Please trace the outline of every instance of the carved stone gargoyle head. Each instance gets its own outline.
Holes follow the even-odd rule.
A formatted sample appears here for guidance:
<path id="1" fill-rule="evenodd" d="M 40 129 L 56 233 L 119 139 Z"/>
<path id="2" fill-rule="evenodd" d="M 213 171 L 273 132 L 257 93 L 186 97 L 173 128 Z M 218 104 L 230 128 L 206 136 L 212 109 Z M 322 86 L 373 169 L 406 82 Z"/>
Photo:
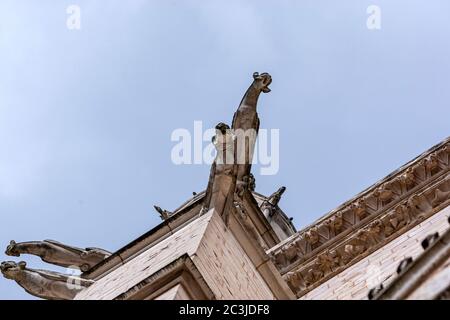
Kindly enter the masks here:
<path id="1" fill-rule="evenodd" d="M 281 199 L 281 197 L 286 190 L 286 187 L 284 186 L 282 186 L 274 193 L 270 196 L 268 200 L 270 204 L 277 206 L 279 202 Z"/>
<path id="2" fill-rule="evenodd" d="M 212 137 L 212 142 L 214 146 L 217 150 L 223 150 L 228 149 L 233 147 L 233 133 L 229 126 L 227 124 L 220 122 L 215 127 L 215 136 Z M 232 156 L 231 152 L 228 156 Z"/>
<path id="3" fill-rule="evenodd" d="M 225 135 L 230 128 L 227 124 L 221 122 L 217 124 L 215 128 L 217 130 L 222 134 Z"/>
<path id="4" fill-rule="evenodd" d="M 0 266 L 0 270 L 5 278 L 12 280 L 13 280 L 17 279 L 20 274 L 21 273 L 22 273 L 26 266 L 26 262 L 22 261 L 18 263 L 17 263 L 13 261 L 4 261 L 6 262 L 2 262 Z"/>
<path id="5" fill-rule="evenodd" d="M 16 249 L 16 242 L 13 240 L 11 240 L 9 245 L 8 245 L 6 250 L 5 253 L 6 255 L 11 256 L 19 257 L 20 255 L 20 254 Z"/>
<path id="6" fill-rule="evenodd" d="M 271 76 L 267 73 L 263 73 L 259 74 L 258 72 L 255 72 L 253 75 L 254 80 L 253 85 L 259 90 L 265 93 L 272 91 L 267 87 L 271 84 L 272 80 Z"/>

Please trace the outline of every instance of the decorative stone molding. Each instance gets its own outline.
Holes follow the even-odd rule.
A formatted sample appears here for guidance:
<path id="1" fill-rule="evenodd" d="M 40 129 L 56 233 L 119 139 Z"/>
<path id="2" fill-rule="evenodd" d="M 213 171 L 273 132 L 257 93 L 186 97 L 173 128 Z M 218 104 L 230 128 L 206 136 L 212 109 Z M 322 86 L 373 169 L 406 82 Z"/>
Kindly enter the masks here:
<path id="1" fill-rule="evenodd" d="M 268 252 L 291 288 L 297 295 L 301 296 L 343 270 L 436 212 L 444 205 L 448 204 L 450 195 L 450 137 L 443 142 L 423 154 L 345 204 L 330 213 L 313 225 L 299 232 L 282 243 Z"/>

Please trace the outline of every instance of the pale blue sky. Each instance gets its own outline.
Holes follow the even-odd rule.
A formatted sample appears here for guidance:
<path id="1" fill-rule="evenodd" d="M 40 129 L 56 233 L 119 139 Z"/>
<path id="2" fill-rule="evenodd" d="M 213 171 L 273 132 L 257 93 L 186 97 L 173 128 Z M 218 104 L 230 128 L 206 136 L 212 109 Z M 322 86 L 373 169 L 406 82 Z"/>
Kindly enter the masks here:
<path id="1" fill-rule="evenodd" d="M 136 0 L 42 1 L 1 0 L 0 9 L 0 260 L 12 260 L 2 253 L 11 238 L 18 241 L 52 239 L 78 246 L 99 246 L 114 252 L 160 222 L 152 204 L 172 210 L 206 186 L 209 170 L 207 165 L 175 166 L 170 160 L 171 132 L 179 127 L 192 130 L 195 119 L 210 127 L 221 121 L 229 123 L 254 71 L 269 71 L 273 77 L 272 92 L 261 97 L 259 108 L 262 128 L 280 128 L 280 170 L 276 176 L 256 176 L 257 190 L 267 195 L 282 185 L 288 186 L 280 205 L 300 229 L 449 135 L 450 111 L 450 4 L 447 0 L 243 1 L 152 1 Z M 13 282 L 0 278 L 0 299 L 32 298 Z M 71 31 L 66 28 L 66 8 L 71 3 L 81 7 L 81 31 Z M 381 30 L 371 31 L 366 28 L 366 8 L 372 4 L 380 6 L 382 13 Z M 55 269 L 32 257 L 24 256 L 30 267 Z"/>

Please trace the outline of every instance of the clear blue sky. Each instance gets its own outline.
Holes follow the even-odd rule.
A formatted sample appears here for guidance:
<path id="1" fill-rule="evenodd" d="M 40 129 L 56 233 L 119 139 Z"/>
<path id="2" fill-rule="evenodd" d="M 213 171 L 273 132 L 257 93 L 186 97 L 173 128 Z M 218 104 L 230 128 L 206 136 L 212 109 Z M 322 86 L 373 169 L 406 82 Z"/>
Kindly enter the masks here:
<path id="1" fill-rule="evenodd" d="M 2 253 L 11 238 L 17 241 L 52 239 L 81 247 L 96 246 L 114 251 L 160 223 L 152 204 L 171 210 L 206 187 L 209 171 L 208 165 L 175 166 L 170 159 L 172 130 L 179 128 L 193 129 L 195 119 L 210 127 L 221 121 L 229 123 L 254 71 L 268 71 L 273 77 L 272 92 L 262 97 L 259 107 L 262 128 L 280 128 L 280 172 L 274 176 L 256 176 L 258 192 L 269 194 L 283 184 L 288 187 L 280 205 L 300 229 L 430 147 L 450 135 L 450 2 L 446 0 L 414 1 L 363 0 L 259 1 L 93 1 L 36 1 L 2 0 L 0 8 L 0 260 L 11 260 Z M 32 298 L 13 282 L 0 278 L 0 299 Z M 66 29 L 66 7 L 75 3 L 81 7 L 81 31 Z M 381 7 L 381 30 L 368 30 L 366 9 L 371 3 Z M 30 267 L 55 269 L 31 257 L 24 256 Z"/>

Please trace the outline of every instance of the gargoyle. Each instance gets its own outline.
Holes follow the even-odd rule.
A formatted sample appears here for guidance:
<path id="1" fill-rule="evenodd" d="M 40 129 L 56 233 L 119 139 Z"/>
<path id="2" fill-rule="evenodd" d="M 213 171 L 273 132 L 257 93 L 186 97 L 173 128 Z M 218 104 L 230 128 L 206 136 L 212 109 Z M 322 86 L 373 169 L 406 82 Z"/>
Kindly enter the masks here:
<path id="1" fill-rule="evenodd" d="M 251 172 L 248 177 L 247 186 L 248 190 L 251 191 L 255 191 L 256 187 L 256 181 L 254 176 Z"/>
<path id="2" fill-rule="evenodd" d="M 173 213 L 163 209 L 158 206 L 154 205 L 155 210 L 160 214 L 160 218 L 163 220 L 167 220 Z"/>
<path id="3" fill-rule="evenodd" d="M 30 294 L 44 299 L 55 300 L 72 300 L 76 295 L 80 291 L 94 283 L 94 281 L 50 271 L 30 269 L 26 267 L 26 263 L 22 261 L 18 263 L 11 261 L 1 262 L 0 270 L 5 278 L 15 281 Z"/>
<path id="4" fill-rule="evenodd" d="M 364 219 L 368 214 L 367 210 L 367 206 L 365 201 L 364 199 L 360 199 L 355 203 L 351 205 L 351 207 L 355 214 L 359 219 L 360 220 Z"/>
<path id="5" fill-rule="evenodd" d="M 285 275 L 285 279 L 293 292 L 296 293 L 301 290 L 303 290 L 307 288 L 307 286 L 300 272 L 289 272 Z"/>
<path id="6" fill-rule="evenodd" d="M 214 208 L 227 222 L 227 218 L 224 214 L 226 205 L 232 203 L 234 190 L 236 186 L 233 176 L 234 166 L 234 136 L 229 126 L 223 123 L 220 123 L 215 126 L 216 133 L 212 141 L 217 153 L 216 157 L 210 169 L 210 175 L 203 207 L 202 211 L 206 212 Z"/>
<path id="7" fill-rule="evenodd" d="M 217 151 L 217 156 L 211 167 L 209 180 L 203 207 L 201 212 L 206 212 L 214 208 L 218 214 L 222 216 L 227 224 L 227 217 L 224 213 L 226 207 L 232 208 L 235 194 L 241 199 L 245 190 L 253 187 L 254 183 L 250 176 L 251 162 L 259 126 L 259 121 L 256 110 L 258 98 L 261 92 L 270 92 L 269 86 L 272 80 L 270 75 L 266 73 L 259 74 L 254 72 L 252 83 L 246 92 L 234 116 L 232 124 L 232 128 L 223 123 L 219 123 L 216 127 L 216 135 L 213 139 L 213 143 Z"/>
<path id="8" fill-rule="evenodd" d="M 318 256 L 316 264 L 317 264 L 318 268 L 322 271 L 324 275 L 326 275 L 334 271 L 337 266 L 339 266 L 339 259 L 338 254 L 336 250 L 327 250 L 327 251 L 319 255 Z"/>
<path id="9" fill-rule="evenodd" d="M 260 207 L 262 211 L 266 218 L 268 218 L 274 215 L 275 213 L 275 209 L 281 199 L 281 197 L 285 191 L 287 187 L 282 186 L 265 200 L 263 202 Z"/>
<path id="10" fill-rule="evenodd" d="M 267 93 L 271 90 L 267 87 L 271 84 L 272 80 L 271 76 L 267 73 L 260 74 L 256 72 L 252 75 L 254 80 L 246 92 L 233 118 L 232 127 L 236 140 L 236 148 L 237 178 L 238 183 L 244 180 L 243 178 L 249 175 L 251 167 L 252 158 L 260 123 L 257 112 L 257 103 L 261 92 Z"/>
<path id="11" fill-rule="evenodd" d="M 287 187 L 283 186 L 278 189 L 278 190 L 268 197 L 266 201 L 272 205 L 274 206 L 278 205 L 278 204 L 281 199 L 281 197 L 286 190 L 286 188 Z"/>
<path id="12" fill-rule="evenodd" d="M 242 199 L 243 196 L 245 191 L 254 191 L 255 189 L 255 180 L 253 174 L 250 173 L 248 176 L 244 176 L 242 181 L 237 181 L 236 188 L 236 192 L 235 192 L 238 197 Z"/>
<path id="13" fill-rule="evenodd" d="M 317 227 L 313 227 L 306 232 L 305 231 L 304 237 L 307 242 L 312 246 L 319 242 L 319 236 L 318 229 Z"/>
<path id="14" fill-rule="evenodd" d="M 18 257 L 22 254 L 29 254 L 38 256 L 45 262 L 64 267 L 70 267 L 77 266 L 81 271 L 85 272 L 92 268 L 92 267 L 111 255 L 111 253 L 105 250 L 97 248 L 85 248 L 85 249 L 69 246 L 52 240 L 36 241 L 17 243 L 12 240 L 8 246 L 5 253 L 6 255 Z"/>

